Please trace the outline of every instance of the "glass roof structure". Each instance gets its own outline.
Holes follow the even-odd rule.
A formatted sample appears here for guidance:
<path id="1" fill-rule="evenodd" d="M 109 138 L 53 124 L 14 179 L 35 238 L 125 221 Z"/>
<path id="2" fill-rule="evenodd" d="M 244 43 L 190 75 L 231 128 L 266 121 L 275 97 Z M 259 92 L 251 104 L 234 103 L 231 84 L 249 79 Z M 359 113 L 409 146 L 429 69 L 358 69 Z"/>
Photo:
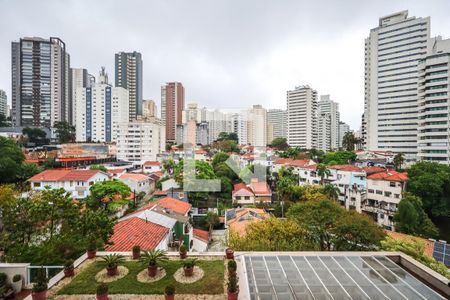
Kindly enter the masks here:
<path id="1" fill-rule="evenodd" d="M 428 300 L 445 298 L 427 286 L 391 260 L 385 256 L 356 256 L 329 255 L 319 256 L 273 255 L 244 255 L 244 264 L 250 299 L 261 300 L 285 300 L 296 299 L 300 300 L 317 299 L 333 299 L 337 300 L 344 299 L 424 299 Z"/>

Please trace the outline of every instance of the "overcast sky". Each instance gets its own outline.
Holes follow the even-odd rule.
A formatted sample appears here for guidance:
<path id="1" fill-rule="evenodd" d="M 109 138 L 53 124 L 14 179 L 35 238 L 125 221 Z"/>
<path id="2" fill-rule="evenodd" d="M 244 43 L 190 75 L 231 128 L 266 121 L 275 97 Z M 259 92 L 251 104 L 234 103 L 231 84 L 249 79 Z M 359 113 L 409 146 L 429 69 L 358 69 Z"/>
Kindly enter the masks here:
<path id="1" fill-rule="evenodd" d="M 71 66 L 87 68 L 91 74 L 97 75 L 101 65 L 106 67 L 112 82 L 114 78 L 114 54 L 119 51 L 138 51 L 142 53 L 144 64 L 144 99 L 154 99 L 160 107 L 160 86 L 166 81 L 181 81 L 186 88 L 186 102 L 196 102 L 209 108 L 240 108 L 260 104 L 268 108 L 286 108 L 286 91 L 298 85 L 308 84 L 322 94 L 331 94 L 331 98 L 340 104 L 341 118 L 354 129 L 358 129 L 363 108 L 364 39 L 372 28 L 377 26 L 379 17 L 402 10 L 409 10 L 410 16 L 431 16 L 431 34 L 450 37 L 450 0 L 432 0 L 404 1 L 386 0 L 366 1 L 360 0 L 318 1 L 211 0 L 109 1 L 82 0 L 38 1 L 0 0 L 0 89 L 6 89 L 9 103 L 11 98 L 10 51 L 10 42 L 26 36 L 38 36 L 43 37 L 58 36 L 64 41 L 71 56 Z"/>

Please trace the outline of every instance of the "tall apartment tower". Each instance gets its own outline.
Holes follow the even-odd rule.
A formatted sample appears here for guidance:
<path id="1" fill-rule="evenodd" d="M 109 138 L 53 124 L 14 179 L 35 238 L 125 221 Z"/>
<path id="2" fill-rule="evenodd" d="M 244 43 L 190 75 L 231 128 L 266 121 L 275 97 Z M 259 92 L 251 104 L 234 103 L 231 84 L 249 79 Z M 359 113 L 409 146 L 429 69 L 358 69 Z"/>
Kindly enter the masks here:
<path id="1" fill-rule="evenodd" d="M 442 40 L 441 36 L 429 40 L 428 54 L 424 59 L 419 62 L 418 79 L 418 117 L 419 121 L 418 128 L 418 158 L 422 160 L 434 161 L 445 164 L 450 164 L 450 116 L 449 112 L 450 104 L 450 39 Z"/>
<path id="2" fill-rule="evenodd" d="M 318 140 L 325 140 L 329 141 L 329 145 L 327 149 L 320 149 L 326 151 L 333 150 L 337 150 L 339 147 L 339 124 L 340 118 L 339 107 L 338 103 L 331 100 L 329 95 L 321 95 L 318 104 L 318 118 L 324 117 L 329 120 L 330 123 L 328 127 L 330 132 L 325 132 L 319 129 L 318 132 Z M 328 138 L 324 138 L 322 135 L 328 136 Z"/>
<path id="3" fill-rule="evenodd" d="M 125 123 L 129 121 L 129 97 L 128 90 L 120 87 L 114 87 L 109 84 L 107 74 L 103 67 L 98 78 L 98 82 L 91 86 L 77 89 L 76 98 L 76 141 L 112 142 L 117 140 L 118 129 L 119 123 Z"/>
<path id="4" fill-rule="evenodd" d="M 8 111 L 7 100 L 7 96 L 5 91 L 0 89 L 0 115 L 2 115 L 6 118 L 8 114 L 7 109 Z"/>
<path id="5" fill-rule="evenodd" d="M 426 57 L 427 49 L 427 42 L 430 36 L 430 17 L 423 18 L 409 17 L 407 10 L 379 18 L 379 26 L 371 30 L 369 36 L 365 41 L 365 94 L 363 131 L 365 148 L 369 150 L 389 151 L 404 153 L 407 161 L 415 160 L 417 156 L 418 102 L 418 62 Z"/>
<path id="6" fill-rule="evenodd" d="M 326 152 L 330 151 L 331 147 L 331 114 L 327 113 L 323 113 L 319 112 L 318 115 L 317 127 L 318 129 L 317 145 L 317 149 Z"/>
<path id="7" fill-rule="evenodd" d="M 70 74 L 69 72 L 70 78 L 69 77 L 70 85 L 70 96 L 71 102 L 70 100 L 69 115 L 69 123 L 76 126 L 76 97 L 77 93 L 81 92 L 83 88 L 90 87 L 91 85 L 90 75 L 86 69 L 80 68 L 70 68 Z"/>
<path id="8" fill-rule="evenodd" d="M 161 116 L 162 124 L 165 125 L 166 135 L 165 134 L 166 142 L 171 143 L 175 142 L 176 138 L 176 126 L 182 124 L 182 113 L 184 109 L 185 101 L 185 91 L 182 83 L 178 82 L 170 82 L 165 85 L 161 87 Z"/>
<path id="9" fill-rule="evenodd" d="M 271 143 L 274 138 L 286 137 L 287 131 L 286 133 L 287 121 L 287 115 L 286 110 L 278 109 L 269 109 L 267 112 L 267 119 L 268 127 L 270 127 L 272 131 L 271 139 L 268 139 L 267 143 Z"/>
<path id="10" fill-rule="evenodd" d="M 71 111 L 69 81 L 70 57 L 66 50 L 65 44 L 61 39 L 54 37 L 47 39 L 36 37 L 23 38 L 18 42 L 12 42 L 11 50 L 12 74 L 12 120 L 14 126 L 27 126 L 52 127 L 55 122 L 62 121 L 69 121 Z"/>
<path id="11" fill-rule="evenodd" d="M 317 91 L 306 85 L 298 86 L 293 90 L 287 91 L 287 133 L 288 145 L 308 149 L 317 148 Z"/>
<path id="12" fill-rule="evenodd" d="M 253 146 L 260 147 L 264 147 L 268 145 L 267 136 L 267 110 L 260 105 L 254 105 L 248 112 L 248 122 L 247 129 L 248 139 L 248 143 Z"/>
<path id="13" fill-rule="evenodd" d="M 133 52 L 120 52 L 115 54 L 115 86 L 124 88 L 129 91 L 129 115 L 130 121 L 135 120 L 138 115 L 143 115 L 142 104 L 143 99 L 142 92 L 143 66 L 141 53 L 135 51 Z"/>
<path id="14" fill-rule="evenodd" d="M 148 99 L 150 100 L 143 100 L 143 106 L 142 115 L 144 118 L 148 118 L 157 117 L 157 107 L 155 101 Z"/>

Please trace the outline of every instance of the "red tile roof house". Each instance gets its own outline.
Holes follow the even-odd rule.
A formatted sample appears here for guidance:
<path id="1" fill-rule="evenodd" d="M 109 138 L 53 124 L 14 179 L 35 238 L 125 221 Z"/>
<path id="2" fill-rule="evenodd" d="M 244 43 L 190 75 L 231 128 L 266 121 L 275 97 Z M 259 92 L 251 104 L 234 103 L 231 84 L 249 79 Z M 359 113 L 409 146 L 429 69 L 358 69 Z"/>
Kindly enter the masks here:
<path id="1" fill-rule="evenodd" d="M 203 230 L 194 228 L 193 231 L 193 246 L 191 250 L 197 252 L 203 252 L 207 251 L 210 240 L 210 236 L 208 231 Z"/>
<path id="2" fill-rule="evenodd" d="M 252 178 L 249 187 L 253 192 L 255 196 L 255 202 L 271 202 L 272 200 L 272 192 L 269 186 L 266 181 L 262 182 L 259 182 L 257 178 Z"/>
<path id="3" fill-rule="evenodd" d="M 194 245 L 194 236 L 193 231 L 188 214 L 192 207 L 191 204 L 170 197 L 166 197 L 159 200 L 150 202 L 133 213 L 125 216 L 119 220 L 119 223 L 132 218 L 138 218 L 158 225 L 168 229 L 169 231 L 169 236 L 165 250 L 169 250 L 169 247 L 176 248 L 171 250 L 177 250 L 179 245 L 182 243 L 190 250 L 192 250 Z"/>
<path id="4" fill-rule="evenodd" d="M 398 208 L 398 205 L 402 198 L 402 194 L 406 187 L 408 179 L 407 173 L 403 173 L 392 170 L 388 170 L 386 171 L 372 174 L 367 177 L 367 199 L 362 206 L 362 210 L 372 216 L 379 225 L 389 230 L 395 231 L 393 217 Z"/>
<path id="5" fill-rule="evenodd" d="M 239 184 L 235 184 L 232 192 L 232 196 L 233 204 L 246 205 L 254 205 L 255 203 L 255 196 L 252 190 L 243 183 L 237 183 Z"/>
<path id="6" fill-rule="evenodd" d="M 145 161 L 142 167 L 142 172 L 147 173 L 149 173 L 160 172 L 162 168 L 161 165 L 161 163 L 157 161 Z"/>
<path id="7" fill-rule="evenodd" d="M 108 174 L 98 170 L 47 170 L 35 175 L 28 180 L 30 182 L 32 190 L 43 190 L 45 187 L 49 187 L 53 189 L 62 188 L 71 194 L 74 199 L 83 199 L 90 195 L 89 187 L 98 182 L 109 180 Z"/>

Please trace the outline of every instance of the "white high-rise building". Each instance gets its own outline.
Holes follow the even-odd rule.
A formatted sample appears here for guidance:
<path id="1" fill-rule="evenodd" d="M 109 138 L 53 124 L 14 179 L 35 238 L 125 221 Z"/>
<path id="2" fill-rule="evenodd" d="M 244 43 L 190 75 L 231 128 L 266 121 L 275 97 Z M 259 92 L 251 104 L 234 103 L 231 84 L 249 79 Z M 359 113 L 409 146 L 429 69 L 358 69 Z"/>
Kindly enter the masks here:
<path id="1" fill-rule="evenodd" d="M 318 133 L 318 141 L 328 141 L 328 146 L 321 143 L 322 147 L 318 146 L 319 149 L 324 151 L 335 150 L 339 149 L 339 124 L 340 118 L 339 107 L 338 103 L 331 100 L 329 95 L 321 95 L 318 104 L 318 114 L 319 122 L 324 123 L 319 119 L 322 118 L 329 119 L 329 130 L 327 133 L 319 128 Z M 328 147 L 324 149 L 324 147 Z"/>
<path id="2" fill-rule="evenodd" d="M 4 90 L 0 90 L 0 114 L 4 116 L 6 118 L 8 115 L 7 96 L 6 93 Z"/>
<path id="3" fill-rule="evenodd" d="M 293 90 L 287 91 L 287 134 L 288 144 L 295 147 L 296 146 L 301 148 L 310 149 L 317 147 L 317 91 L 314 90 L 307 85 L 302 86 L 298 86 Z"/>
<path id="4" fill-rule="evenodd" d="M 351 131 L 349 125 L 344 122 L 339 122 L 339 149 L 341 149 L 343 144 L 343 138 L 347 132 Z"/>
<path id="5" fill-rule="evenodd" d="M 148 99 L 150 100 L 143 100 L 143 109 L 142 115 L 144 118 L 148 118 L 157 117 L 157 106 L 154 100 Z"/>
<path id="6" fill-rule="evenodd" d="M 118 124 L 117 135 L 117 159 L 132 162 L 138 164 L 142 164 L 146 161 L 157 161 L 157 155 L 161 153 L 165 150 L 165 129 L 160 120 L 155 118 L 150 121 L 143 121 L 123 122 Z"/>
<path id="7" fill-rule="evenodd" d="M 235 132 L 238 137 L 238 141 L 240 145 L 247 145 L 248 143 L 248 112 L 246 111 L 240 111 L 242 112 L 237 112 L 232 114 L 231 117 L 231 132 Z"/>
<path id="8" fill-rule="evenodd" d="M 440 36 L 429 41 L 428 54 L 426 58 L 420 61 L 418 75 L 419 75 L 418 84 L 419 109 L 418 114 L 419 123 L 418 126 L 418 158 L 424 160 L 428 160 L 446 164 L 450 164 L 450 116 L 449 112 L 450 102 L 450 91 L 449 87 L 450 83 L 450 39 L 443 40 Z"/>
<path id="9" fill-rule="evenodd" d="M 285 137 L 286 137 L 287 117 L 287 115 L 286 110 L 278 109 L 269 109 L 267 112 L 267 119 L 268 127 L 272 127 L 272 133 L 271 138 L 269 138 L 267 142 L 271 143 L 274 138 Z"/>
<path id="10" fill-rule="evenodd" d="M 371 30 L 369 36 L 365 41 L 365 99 L 363 123 L 364 145 L 367 150 L 391 151 L 404 154 L 407 161 L 415 160 L 417 154 L 418 104 L 417 86 L 418 70 L 418 64 L 420 60 L 425 58 L 427 51 L 427 42 L 430 36 L 430 17 L 422 18 L 408 17 L 408 10 L 379 18 L 379 26 Z"/>
<path id="11" fill-rule="evenodd" d="M 319 113 L 317 122 L 318 130 L 317 149 L 326 152 L 330 151 L 331 147 L 331 114 L 327 113 Z"/>
<path id="12" fill-rule="evenodd" d="M 267 111 L 260 105 L 253 105 L 253 107 L 248 111 L 247 116 L 248 116 L 247 133 L 248 136 L 247 141 L 250 145 L 258 147 L 264 147 L 268 144 L 267 137 Z"/>
<path id="13" fill-rule="evenodd" d="M 91 87 L 90 75 L 86 69 L 80 68 L 71 68 L 70 71 L 70 105 L 69 112 L 70 110 L 69 118 L 69 122 L 74 125 L 76 125 L 76 97 L 77 91 L 82 91 L 82 88 Z"/>
<path id="14" fill-rule="evenodd" d="M 108 82 L 108 78 L 103 67 L 100 73 L 98 82 L 91 87 L 83 88 L 78 88 L 76 94 L 76 141 L 92 141 L 109 142 L 116 141 L 117 136 L 118 124 L 129 121 L 129 97 L 128 90 L 120 87 L 113 87 Z"/>

